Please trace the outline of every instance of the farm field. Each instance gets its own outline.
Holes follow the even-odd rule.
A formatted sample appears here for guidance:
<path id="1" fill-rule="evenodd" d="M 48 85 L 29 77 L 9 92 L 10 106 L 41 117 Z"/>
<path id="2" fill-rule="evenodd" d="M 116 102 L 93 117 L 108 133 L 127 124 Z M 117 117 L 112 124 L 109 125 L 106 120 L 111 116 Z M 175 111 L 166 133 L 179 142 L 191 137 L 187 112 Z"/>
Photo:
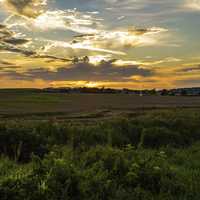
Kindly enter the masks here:
<path id="1" fill-rule="evenodd" d="M 4 92 L 0 91 L 0 118 L 13 117 L 35 117 L 39 118 L 50 117 L 54 116 L 58 118 L 64 118 L 68 119 L 73 118 L 105 118 L 115 116 L 119 116 L 133 113 L 137 110 L 141 110 L 171 108 L 196 108 L 200 107 L 200 97 L 190 97 L 168 96 L 140 96 L 124 94 L 56 94 L 42 93 L 20 92 L 9 92 L 11 91 Z"/>

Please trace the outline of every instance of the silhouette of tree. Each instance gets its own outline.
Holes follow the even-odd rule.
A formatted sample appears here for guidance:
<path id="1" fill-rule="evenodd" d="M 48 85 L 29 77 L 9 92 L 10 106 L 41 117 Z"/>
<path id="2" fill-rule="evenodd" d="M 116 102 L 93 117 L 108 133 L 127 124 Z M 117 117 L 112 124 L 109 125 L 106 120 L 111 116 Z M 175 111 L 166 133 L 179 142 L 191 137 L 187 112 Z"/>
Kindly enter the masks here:
<path id="1" fill-rule="evenodd" d="M 83 63 L 89 63 L 89 61 L 90 61 L 88 56 L 84 56 L 83 59 Z"/>
<path id="2" fill-rule="evenodd" d="M 72 60 L 72 63 L 75 64 L 79 63 L 79 58 L 75 56 Z"/>

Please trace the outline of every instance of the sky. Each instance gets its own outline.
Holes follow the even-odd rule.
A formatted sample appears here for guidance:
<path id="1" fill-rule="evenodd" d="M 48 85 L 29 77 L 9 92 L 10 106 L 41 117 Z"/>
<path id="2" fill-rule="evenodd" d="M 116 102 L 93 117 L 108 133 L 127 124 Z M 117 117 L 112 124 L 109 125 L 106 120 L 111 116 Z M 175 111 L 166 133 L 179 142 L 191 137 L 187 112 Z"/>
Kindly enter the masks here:
<path id="1" fill-rule="evenodd" d="M 79 0 L 0 0 L 0 88 L 34 88 L 57 87 L 103 87 L 120 88 L 143 89 L 156 89 L 186 87 L 200 87 L 200 0 Z"/>

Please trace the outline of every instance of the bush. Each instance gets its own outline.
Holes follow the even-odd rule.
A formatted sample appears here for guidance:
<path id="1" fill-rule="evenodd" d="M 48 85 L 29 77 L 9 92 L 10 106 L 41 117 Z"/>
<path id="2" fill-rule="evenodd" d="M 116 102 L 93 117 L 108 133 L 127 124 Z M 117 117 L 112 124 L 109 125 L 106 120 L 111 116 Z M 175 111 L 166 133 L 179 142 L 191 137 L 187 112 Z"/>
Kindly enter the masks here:
<path id="1" fill-rule="evenodd" d="M 108 144 L 109 144 L 114 147 L 123 147 L 129 144 L 130 144 L 137 147 L 140 141 L 141 133 L 142 128 L 138 125 L 128 120 L 122 119 L 121 120 L 117 120 L 111 123 L 104 124 L 103 129 L 107 136 L 108 140 Z"/>
<path id="2" fill-rule="evenodd" d="M 178 147 L 179 146 L 184 145 L 183 139 L 181 135 L 180 134 L 163 127 L 155 127 L 151 128 L 148 128 L 144 129 L 142 133 L 141 144 L 144 148 L 158 148 L 164 146 L 171 145 L 169 146 L 174 146 Z"/>
<path id="3" fill-rule="evenodd" d="M 62 154 L 52 152 L 42 160 L 38 157 L 33 157 L 31 167 L 28 171 L 27 168 L 21 170 L 10 176 L 4 177 L 0 182 L 0 195 L 2 200 L 12 200 L 25 199 L 34 200 L 38 199 L 51 200 L 69 199 L 74 200 L 85 200 L 90 199 L 94 200 L 103 199 L 137 199 L 156 199 L 160 194 L 167 196 L 168 198 L 175 197 L 180 193 L 184 193 L 185 189 L 178 180 L 174 171 L 169 166 L 163 153 L 153 153 L 146 156 L 143 152 L 138 152 L 130 148 L 122 150 L 116 149 L 109 147 L 97 147 L 79 155 L 81 159 L 79 163 L 73 160 L 68 152 L 68 159 L 64 156 L 65 152 Z"/>
<path id="4" fill-rule="evenodd" d="M 199 135 L 200 125 L 200 114 L 192 111 L 188 112 L 174 112 L 168 111 L 162 112 L 152 112 L 144 113 L 131 120 L 127 119 L 121 119 L 86 125 L 82 123 L 76 124 L 56 121 L 44 122 L 9 121 L 0 123 L 0 199 L 3 200 L 62 200 L 66 199 L 73 200 L 133 200 L 150 200 L 154 199 L 171 200 L 183 199 L 188 200 L 192 199 L 196 200 L 200 199 L 199 191 L 200 187 L 200 161 L 200 144 L 196 143 L 200 139 Z"/>
<path id="5" fill-rule="evenodd" d="M 18 161 L 27 161 L 31 158 L 31 154 L 34 154 L 42 157 L 47 151 L 45 138 L 43 136 L 36 133 L 31 129 L 23 126 L 16 123 L 15 123 L 8 126 L 6 124 L 3 128 L 3 126 L 1 126 L 0 131 L 0 154 L 3 154 L 9 157 Z"/>

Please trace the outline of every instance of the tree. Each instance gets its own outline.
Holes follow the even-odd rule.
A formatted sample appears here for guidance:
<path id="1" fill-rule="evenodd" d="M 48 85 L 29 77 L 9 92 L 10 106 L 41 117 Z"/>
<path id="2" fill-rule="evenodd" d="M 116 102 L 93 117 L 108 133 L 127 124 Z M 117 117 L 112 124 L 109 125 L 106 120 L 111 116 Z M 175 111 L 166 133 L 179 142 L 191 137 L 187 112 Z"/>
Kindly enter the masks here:
<path id="1" fill-rule="evenodd" d="M 75 56 L 74 58 L 73 56 L 72 63 L 75 64 L 79 63 L 79 58 Z"/>
<path id="2" fill-rule="evenodd" d="M 89 61 L 90 61 L 88 56 L 84 56 L 83 59 L 83 63 L 89 63 Z"/>

